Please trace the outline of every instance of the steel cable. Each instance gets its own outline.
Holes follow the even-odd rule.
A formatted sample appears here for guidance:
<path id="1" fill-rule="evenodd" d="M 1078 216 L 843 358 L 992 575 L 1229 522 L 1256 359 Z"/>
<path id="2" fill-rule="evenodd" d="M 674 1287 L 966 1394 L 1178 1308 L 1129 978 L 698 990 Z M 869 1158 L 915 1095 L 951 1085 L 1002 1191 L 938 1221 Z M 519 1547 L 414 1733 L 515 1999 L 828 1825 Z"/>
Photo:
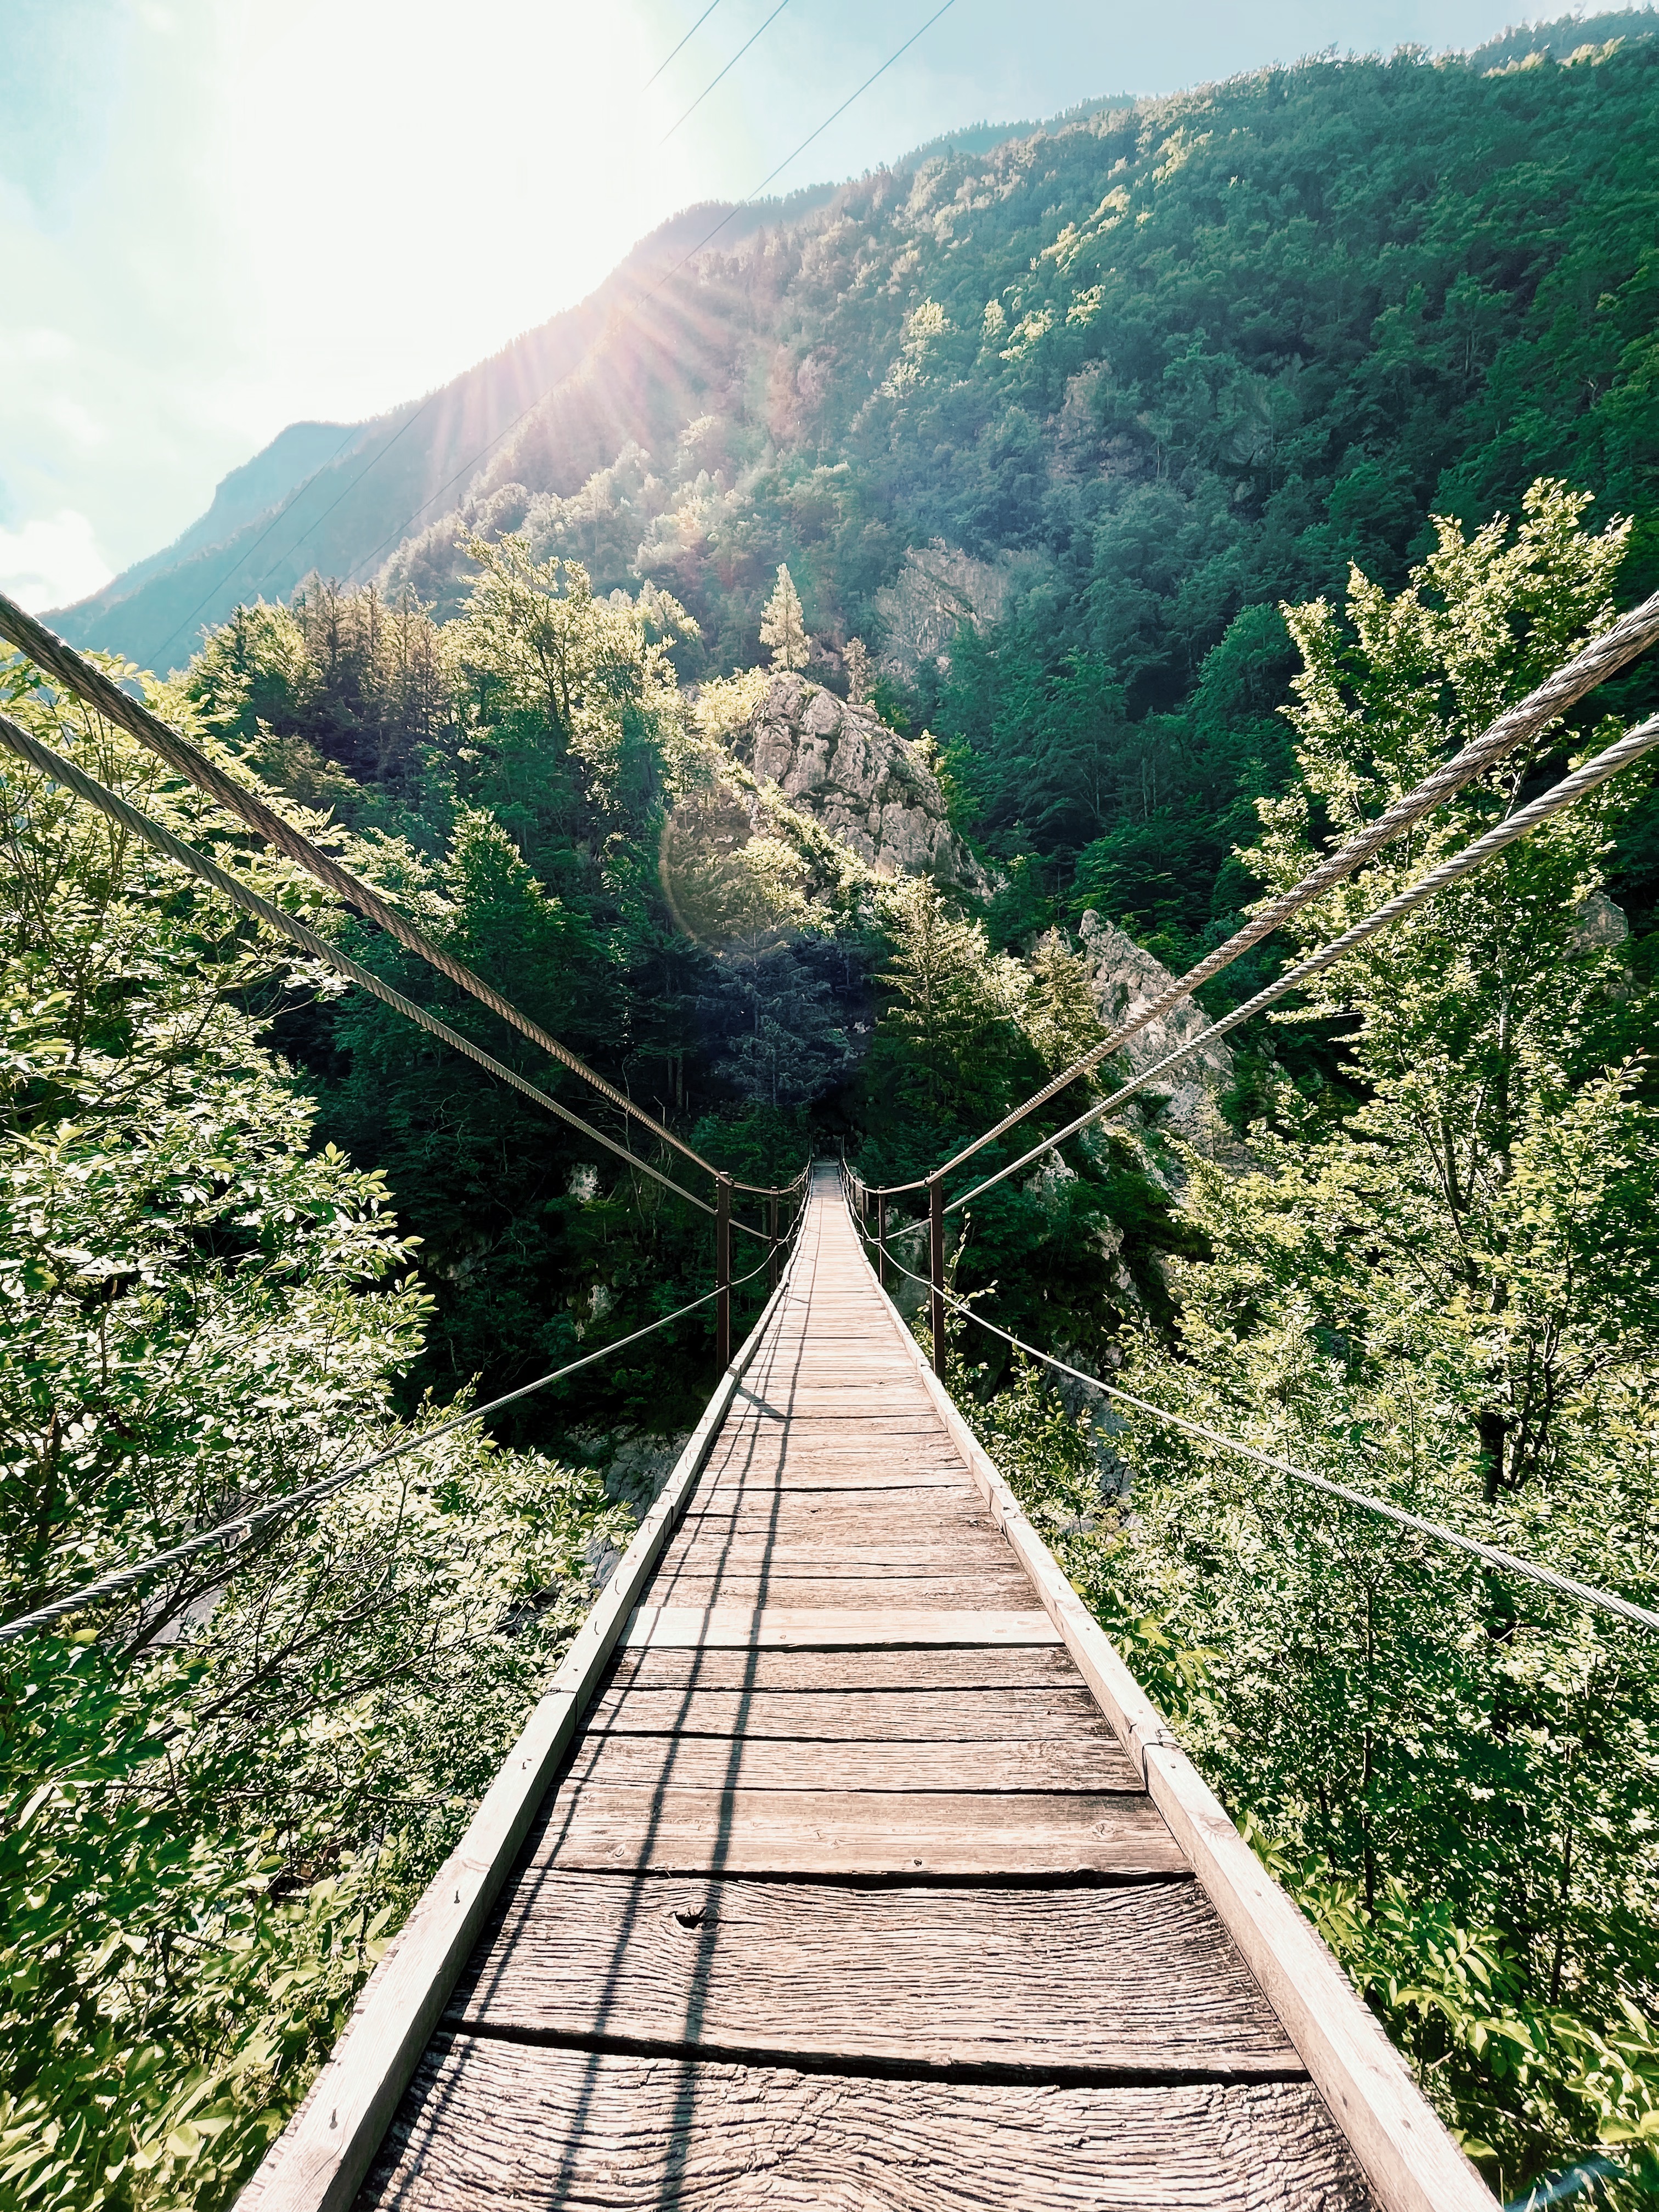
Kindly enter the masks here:
<path id="1" fill-rule="evenodd" d="M 1317 975 L 1376 933 L 1412 912 L 1658 745 L 1659 715 L 1638 725 L 1544 794 L 1411 885 L 1224 1018 L 1213 1023 L 1050 1137 L 946 1204 L 946 1212 L 957 1211 L 1120 1106 L 1163 1073 Z"/>
<path id="2" fill-rule="evenodd" d="M 284 912 L 206 856 L 56 752 L 3 714 L 0 714 L 0 744 L 44 775 L 76 793 L 131 833 L 198 876 L 276 933 L 288 936 L 295 945 L 588 1138 L 708 1215 L 716 1209 L 678 1183 L 386 982 L 298 919 Z M 736 1222 L 750 1235 L 765 1234 Z"/>
<path id="3" fill-rule="evenodd" d="M 1517 1573 L 1576 1600 L 1601 1608 L 1641 1626 L 1659 1631 L 1659 1613 L 1411 1512 L 1388 1501 L 1332 1481 L 1081 1371 L 989 1322 L 950 1291 L 942 1293 L 948 1306 L 1021 1352 L 1073 1379 L 1184 1431 L 1400 1525 L 1462 1550 L 1498 1568 Z M 870 1239 L 901 1274 L 931 1291 L 931 1283 L 895 1259 L 880 1240 Z"/>
<path id="4" fill-rule="evenodd" d="M 222 806 L 283 854 L 525 1036 L 630 1117 L 713 1176 L 720 1170 L 466 967 L 250 790 L 228 775 L 189 742 L 7 597 L 0 593 L 0 631 L 28 658 Z"/>
<path id="5" fill-rule="evenodd" d="M 1208 956 L 1039 1091 L 961 1150 L 931 1176 L 872 1189 L 876 1195 L 891 1195 L 921 1188 L 960 1166 L 1169 1012 L 1522 742 L 1535 734 L 1659 638 L 1659 592 L 1625 615 L 1489 726 L 1453 758 L 1401 798 Z"/>
<path id="6" fill-rule="evenodd" d="M 598 1351 L 497 1398 L 404 1439 L 298 1491 L 255 1507 L 173 1547 L 106 1575 L 59 1599 L 0 1625 L 0 1644 L 17 1639 L 94 1603 L 137 1586 L 162 1570 L 216 1547 L 245 1540 L 257 1528 L 330 1495 L 367 1474 L 498 1411 L 669 1326 L 720 1295 L 717 1287 L 686 1305 Z M 753 1279 L 769 1262 L 770 1254 L 753 1270 L 728 1286 L 732 1291 Z"/>

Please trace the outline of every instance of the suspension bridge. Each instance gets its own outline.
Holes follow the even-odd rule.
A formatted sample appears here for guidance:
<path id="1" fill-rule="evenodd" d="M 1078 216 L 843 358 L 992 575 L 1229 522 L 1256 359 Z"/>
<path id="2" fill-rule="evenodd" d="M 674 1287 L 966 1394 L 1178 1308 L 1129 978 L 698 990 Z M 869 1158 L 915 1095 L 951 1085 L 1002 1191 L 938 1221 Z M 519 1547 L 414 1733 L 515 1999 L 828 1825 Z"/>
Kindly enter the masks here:
<path id="1" fill-rule="evenodd" d="M 918 1184 L 872 1192 L 823 1164 L 787 1191 L 740 1187 L 543 1032 L 267 804 L 3 599 L 0 635 L 282 852 L 544 1048 L 661 1148 L 715 1178 L 707 1200 L 416 1005 L 4 715 L 0 745 L 153 843 L 250 913 L 714 1218 L 718 1386 L 673 1471 L 447 1861 L 366 1984 L 345 2033 L 240 2202 L 246 2212 L 488 2212 L 495 2206 L 776 2206 L 1235 2208 L 1246 2212 L 1473 2212 L 1494 2203 L 1313 1929 L 1261 1867 L 1063 1575 L 945 1389 L 945 1216 L 1127 1097 L 1122 1090 L 953 1199 L 946 1177 L 1659 637 L 1659 597 L 1624 618 L 1084 1060 Z M 1659 744 L 1659 719 L 1639 726 L 1209 1031 L 1233 1026 Z M 9 1640 L 119 1595 L 423 1442 L 420 1436 L 0 1623 Z M 923 1190 L 932 1359 L 891 1304 L 860 1236 L 886 1252 L 888 1200 Z M 732 1352 L 732 1227 L 760 1240 L 769 1291 L 759 1321 Z M 1659 1616 L 1556 1576 L 1556 1586 L 1656 1628 Z M 743 1195 L 764 1203 L 764 1227 L 734 1219 Z"/>

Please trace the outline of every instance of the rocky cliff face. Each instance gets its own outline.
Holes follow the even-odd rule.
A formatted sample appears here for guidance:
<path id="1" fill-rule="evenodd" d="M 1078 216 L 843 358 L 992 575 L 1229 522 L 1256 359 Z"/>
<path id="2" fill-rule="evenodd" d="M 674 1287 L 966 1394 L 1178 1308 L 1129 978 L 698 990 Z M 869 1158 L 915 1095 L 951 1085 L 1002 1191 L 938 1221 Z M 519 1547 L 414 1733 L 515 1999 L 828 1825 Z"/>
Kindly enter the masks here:
<path id="1" fill-rule="evenodd" d="M 1175 981 L 1170 969 L 1121 930 L 1090 909 L 1080 922 L 1081 953 L 1089 968 L 1091 988 L 1103 1025 L 1113 1030 L 1152 1001 Z M 1173 1069 L 1152 1095 L 1167 1100 L 1164 1124 L 1199 1151 L 1226 1157 L 1233 1146 L 1216 1102 L 1233 1080 L 1234 1058 L 1225 1042 L 1218 1040 L 1199 1049 Z M 1125 1047 L 1123 1055 L 1132 1073 L 1138 1073 L 1193 1038 L 1207 1025 L 1208 1018 L 1194 1003 L 1187 1000 L 1146 1027 Z"/>
<path id="2" fill-rule="evenodd" d="M 889 877 L 929 872 L 940 883 L 985 896 L 992 887 L 984 870 L 951 827 L 942 790 L 920 749 L 887 727 L 872 708 L 848 704 L 794 672 L 778 674 L 749 720 L 727 738 L 733 754 L 758 777 L 775 782 L 783 797 L 846 843 L 874 872 Z"/>

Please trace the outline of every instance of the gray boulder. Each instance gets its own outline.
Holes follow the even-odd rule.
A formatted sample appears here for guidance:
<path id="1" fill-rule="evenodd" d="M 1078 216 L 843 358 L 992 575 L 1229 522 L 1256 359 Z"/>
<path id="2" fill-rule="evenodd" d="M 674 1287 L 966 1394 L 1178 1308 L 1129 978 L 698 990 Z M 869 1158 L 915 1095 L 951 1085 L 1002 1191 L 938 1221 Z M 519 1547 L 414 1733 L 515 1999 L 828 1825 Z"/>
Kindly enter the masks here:
<path id="1" fill-rule="evenodd" d="M 921 750 L 889 728 L 871 707 L 849 704 L 793 672 L 779 674 L 749 720 L 727 739 L 734 756 L 758 777 L 775 783 L 783 797 L 842 841 L 875 872 L 890 877 L 928 873 L 942 884 L 984 896 L 993 889 L 986 872 L 949 823 L 944 793 Z"/>

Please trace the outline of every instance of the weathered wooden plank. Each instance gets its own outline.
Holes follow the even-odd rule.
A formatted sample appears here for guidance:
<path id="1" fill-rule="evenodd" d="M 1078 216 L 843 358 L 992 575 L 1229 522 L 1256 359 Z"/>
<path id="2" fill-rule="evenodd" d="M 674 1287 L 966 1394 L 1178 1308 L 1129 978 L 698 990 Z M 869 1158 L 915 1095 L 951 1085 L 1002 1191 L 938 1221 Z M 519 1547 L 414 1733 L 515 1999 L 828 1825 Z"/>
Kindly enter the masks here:
<path id="1" fill-rule="evenodd" d="M 831 1544 L 860 1542 L 902 1545 L 915 1530 L 917 1518 L 915 1502 L 879 1492 L 850 1499 L 840 1494 L 797 1493 L 748 1501 L 706 1498 L 693 1501 L 684 1526 L 688 1542 L 701 1534 L 729 1534 L 733 1540 Z M 925 1502 L 925 1524 L 930 1534 L 956 1544 L 989 1538 L 1000 1554 L 1006 1541 L 975 1494 L 965 1492 L 956 1499 L 933 1492 Z"/>
<path id="2" fill-rule="evenodd" d="M 1316 1932 L 1255 1857 L 1085 1605 L 916 1347 L 916 1371 L 956 1440 L 988 1504 L 1001 1523 L 1082 1672 L 1133 1756 L 1247 1963 L 1276 2008 L 1387 2212 L 1494 2212 L 1495 2200 L 1418 2088 L 1409 2071 Z M 872 1291 L 888 1303 L 867 1269 Z"/>
<path id="3" fill-rule="evenodd" d="M 568 1770 L 568 1782 L 636 1785 L 665 1789 L 828 1790 L 841 1792 L 1143 1792 L 1139 1774 L 1118 1744 L 1099 1739 L 993 1742 L 953 1740 L 935 1742 L 764 1737 L 749 1734 L 721 1738 L 692 1735 L 649 1736 L 634 1733 L 589 1731 L 578 1746 Z"/>
<path id="4" fill-rule="evenodd" d="M 683 1528 L 667 1549 L 658 1571 L 659 1577 L 684 1565 L 702 1570 L 714 1565 L 731 1571 L 860 1577 L 925 1577 L 937 1571 L 953 1573 L 980 1567 L 1014 1568 L 1025 1589 L 1030 1586 L 1004 1539 L 979 1532 L 906 1547 L 901 1540 L 864 1544 L 732 1531 L 727 1526 L 708 1527 L 701 1521 Z"/>
<path id="5" fill-rule="evenodd" d="M 1121 1749 L 1115 1733 L 1085 1687 L 981 1691 L 840 1690 L 833 1692 L 627 1687 L 614 1682 L 590 1710 L 586 1731 L 659 1735 L 794 1739 L 939 1744 L 1092 1741 Z"/>
<path id="6" fill-rule="evenodd" d="M 896 1605 L 888 1608 L 746 1607 L 685 1607 L 641 1605 L 630 1620 L 622 1642 L 627 1646 L 670 1644 L 692 1648 L 792 1650 L 952 1644 L 981 1647 L 1000 1644 L 1045 1645 L 1061 1641 L 1046 1613 L 933 1610 Z"/>
<path id="7" fill-rule="evenodd" d="M 1187 1861 L 1146 1798 L 1124 1794 L 840 1793 L 834 1790 L 686 1790 L 589 1784 L 562 1788 L 532 1853 L 532 1863 L 580 1869 L 671 1874 L 811 1875 L 913 1879 L 1018 1876 L 1128 1881 L 1186 1873 Z"/>
<path id="8" fill-rule="evenodd" d="M 712 1474 L 704 1497 L 719 1500 L 738 1496 L 750 1502 L 763 1497 L 803 1497 L 815 1492 L 876 1495 L 927 1491 L 967 1500 L 972 1494 L 968 1475 L 957 1467 L 898 1467 L 889 1469 L 878 1460 L 813 1461 L 804 1457 L 792 1461 L 786 1474 L 721 1469 Z"/>
<path id="9" fill-rule="evenodd" d="M 860 1889 L 801 1883 L 646 1879 L 550 1869 L 535 1871 L 517 1891 L 453 2003 L 445 2024 L 525 2039 L 605 2037 L 733 2056 L 810 2057 L 854 2064 L 884 2060 L 916 2073 L 931 2069 L 1087 2069 L 1146 2080 L 1304 2072 L 1279 2021 L 1240 1966 L 1202 1891 L 1190 1881 L 1085 1889 Z"/>
<path id="10" fill-rule="evenodd" d="M 1019 2208 L 1025 2212 L 1371 2212 L 1371 2199 L 1325 2108 L 1305 2083 L 1271 2081 L 1158 2086 L 884 2080 L 521 2045 L 467 2035 L 434 2045 L 361 2199 L 368 2212 L 522 2212 L 530 2206 L 611 2212 L 972 2212 L 975 2207 Z"/>
<path id="11" fill-rule="evenodd" d="M 1055 1647 L 904 1648 L 799 1651 L 652 1647 L 624 1649 L 615 1662 L 614 1683 L 672 1690 L 695 1686 L 727 1692 L 754 1690 L 785 1694 L 846 1690 L 882 1694 L 890 1691 L 1040 1689 L 1052 1685 L 1077 1686 L 1083 1680 L 1066 1648 Z"/>
<path id="12" fill-rule="evenodd" d="M 1029 1596 L 1029 1587 L 1016 1570 L 980 1571 L 958 1576 L 807 1577 L 802 1575 L 700 1572 L 687 1565 L 657 1579 L 651 1595 L 666 1609 L 689 1608 L 831 1610 L 850 1605 L 862 1610 L 1018 1611 Z"/>

